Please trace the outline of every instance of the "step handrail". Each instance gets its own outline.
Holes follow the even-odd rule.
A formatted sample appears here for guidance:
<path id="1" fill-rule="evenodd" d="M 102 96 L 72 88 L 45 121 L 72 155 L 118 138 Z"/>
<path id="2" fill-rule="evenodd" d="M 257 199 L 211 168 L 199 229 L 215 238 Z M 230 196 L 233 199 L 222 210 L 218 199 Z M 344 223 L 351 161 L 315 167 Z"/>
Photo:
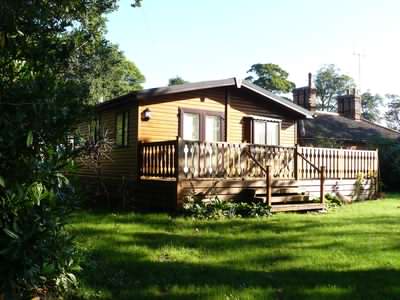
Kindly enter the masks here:
<path id="1" fill-rule="evenodd" d="M 320 168 L 315 165 L 310 161 L 302 154 L 297 151 L 296 151 L 298 156 L 299 156 L 310 165 L 319 173 L 321 172 Z"/>
<path id="2" fill-rule="evenodd" d="M 324 191 L 325 173 L 325 166 L 318 167 L 315 165 L 310 161 L 302 154 L 298 152 L 298 148 L 296 146 L 296 154 L 301 157 L 301 158 L 318 172 L 320 176 L 320 203 L 323 204 L 324 202 L 324 196 L 325 198 Z M 297 166 L 298 163 L 296 162 L 296 173 L 297 174 Z M 296 160 L 297 161 L 297 157 L 296 155 Z M 296 178 L 299 176 L 297 175 L 296 176 Z"/>
<path id="3" fill-rule="evenodd" d="M 272 182 L 271 174 L 270 165 L 268 165 L 265 167 L 254 157 L 250 150 L 251 149 L 246 148 L 245 151 L 248 155 L 261 169 L 265 174 L 266 176 L 266 202 L 268 206 L 271 206 L 272 191 L 271 180 Z"/>

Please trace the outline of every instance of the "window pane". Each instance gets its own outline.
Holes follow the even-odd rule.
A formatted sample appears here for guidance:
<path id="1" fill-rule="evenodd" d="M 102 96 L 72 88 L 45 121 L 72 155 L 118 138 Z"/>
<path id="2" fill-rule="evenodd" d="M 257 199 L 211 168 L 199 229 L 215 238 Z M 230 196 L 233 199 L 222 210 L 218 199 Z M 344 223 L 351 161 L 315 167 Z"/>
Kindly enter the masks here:
<path id="1" fill-rule="evenodd" d="M 278 145 L 279 141 L 279 123 L 275 122 L 268 122 L 267 125 L 267 144 L 270 145 Z"/>
<path id="2" fill-rule="evenodd" d="M 205 123 L 205 140 L 211 142 L 220 141 L 221 133 L 221 118 L 218 116 L 206 116 Z"/>
<path id="3" fill-rule="evenodd" d="M 118 145 L 122 145 L 123 141 L 123 116 L 122 114 L 118 114 L 117 116 L 116 125 L 116 144 Z"/>
<path id="4" fill-rule="evenodd" d="M 128 118 L 129 120 L 128 116 L 129 116 L 128 112 L 125 112 L 124 115 L 123 126 L 124 130 L 123 137 L 123 142 L 126 147 L 128 144 Z"/>
<path id="5" fill-rule="evenodd" d="M 184 113 L 183 120 L 183 139 L 190 140 L 199 140 L 200 138 L 200 133 L 199 135 L 200 129 L 200 122 L 199 114 L 189 113 Z"/>
<path id="6" fill-rule="evenodd" d="M 90 138 L 93 140 L 91 141 L 97 142 L 99 138 L 100 128 L 99 120 L 97 119 L 95 119 L 91 121 L 89 131 L 90 129 Z"/>
<path id="7" fill-rule="evenodd" d="M 256 144 L 266 144 L 266 123 L 263 121 L 259 121 L 255 120 L 254 123 L 254 141 L 252 141 Z"/>

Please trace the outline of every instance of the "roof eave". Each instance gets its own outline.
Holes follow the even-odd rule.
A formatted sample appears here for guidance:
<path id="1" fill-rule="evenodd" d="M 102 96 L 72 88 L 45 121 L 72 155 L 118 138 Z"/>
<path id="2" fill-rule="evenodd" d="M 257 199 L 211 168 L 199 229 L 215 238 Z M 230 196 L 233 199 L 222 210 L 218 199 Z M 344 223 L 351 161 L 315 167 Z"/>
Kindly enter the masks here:
<path id="1" fill-rule="evenodd" d="M 303 116 L 307 119 L 312 119 L 314 118 L 312 112 L 309 112 L 297 105 L 293 103 L 288 104 L 285 100 L 280 98 L 280 97 L 273 94 L 262 88 L 258 87 L 257 87 L 253 84 L 245 80 L 241 81 L 241 86 L 245 87 L 250 90 L 254 92 L 270 99 L 282 105 L 291 110 L 295 111 Z"/>
<path id="2" fill-rule="evenodd" d="M 222 87 L 235 86 L 236 82 L 235 83 L 235 78 L 228 78 L 228 79 L 208 81 L 197 82 L 193 83 L 188 83 L 180 85 L 171 86 L 154 88 L 148 89 L 141 91 L 137 94 L 138 99 L 143 99 L 155 96 L 159 96 L 194 91 L 206 89 Z"/>

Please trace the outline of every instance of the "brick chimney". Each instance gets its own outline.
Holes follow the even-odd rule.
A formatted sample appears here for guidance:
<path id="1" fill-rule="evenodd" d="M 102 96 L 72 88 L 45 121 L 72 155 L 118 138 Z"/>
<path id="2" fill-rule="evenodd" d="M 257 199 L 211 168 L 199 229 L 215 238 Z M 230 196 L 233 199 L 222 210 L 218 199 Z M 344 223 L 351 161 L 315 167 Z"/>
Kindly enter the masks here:
<path id="1" fill-rule="evenodd" d="M 317 96 L 317 91 L 315 87 L 313 86 L 312 81 L 312 75 L 310 72 L 308 75 L 308 86 L 304 87 L 297 88 L 293 90 L 293 99 L 294 103 L 307 109 L 313 112 L 315 112 L 317 108 L 316 102 Z"/>
<path id="2" fill-rule="evenodd" d="M 347 90 L 346 94 L 341 96 L 337 96 L 337 101 L 338 113 L 343 116 L 354 120 L 360 120 L 361 118 L 361 97 L 357 94 L 356 89 L 352 89 L 351 91 Z"/>

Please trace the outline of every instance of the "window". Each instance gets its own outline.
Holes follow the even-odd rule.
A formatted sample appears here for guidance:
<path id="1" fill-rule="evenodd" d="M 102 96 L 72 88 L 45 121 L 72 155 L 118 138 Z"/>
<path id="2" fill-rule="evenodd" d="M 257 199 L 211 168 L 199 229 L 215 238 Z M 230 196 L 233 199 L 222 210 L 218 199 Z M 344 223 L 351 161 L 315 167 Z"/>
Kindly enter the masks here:
<path id="1" fill-rule="evenodd" d="M 280 123 L 278 120 L 268 119 L 261 119 L 247 118 L 245 125 L 245 130 L 247 137 L 245 140 L 251 143 L 257 144 L 274 145 L 279 145 Z"/>
<path id="2" fill-rule="evenodd" d="M 183 113 L 183 139 L 188 140 L 200 140 L 200 115 L 195 113 Z"/>
<path id="3" fill-rule="evenodd" d="M 222 133 L 221 132 L 221 126 L 222 128 L 221 122 L 222 118 L 220 116 L 206 115 L 205 116 L 205 141 L 215 142 L 221 140 Z"/>
<path id="4" fill-rule="evenodd" d="M 265 124 L 266 124 L 264 121 L 254 120 L 254 124 L 253 129 L 254 127 L 253 138 L 253 143 L 258 144 L 266 144 L 266 128 Z"/>
<path id="5" fill-rule="evenodd" d="M 188 140 L 194 140 L 214 142 L 224 140 L 224 122 L 223 113 L 217 112 L 205 111 L 190 109 L 181 109 L 180 111 L 181 121 L 180 125 L 181 127 L 180 132 L 183 139 Z"/>
<path id="6" fill-rule="evenodd" d="M 89 137 L 92 141 L 96 143 L 100 138 L 100 121 L 98 117 L 97 117 L 91 121 L 89 125 Z"/>
<path id="7" fill-rule="evenodd" d="M 116 136 L 115 141 L 117 146 L 127 146 L 128 144 L 128 125 L 129 113 L 127 112 L 121 112 L 123 113 L 118 113 L 116 116 Z"/>

